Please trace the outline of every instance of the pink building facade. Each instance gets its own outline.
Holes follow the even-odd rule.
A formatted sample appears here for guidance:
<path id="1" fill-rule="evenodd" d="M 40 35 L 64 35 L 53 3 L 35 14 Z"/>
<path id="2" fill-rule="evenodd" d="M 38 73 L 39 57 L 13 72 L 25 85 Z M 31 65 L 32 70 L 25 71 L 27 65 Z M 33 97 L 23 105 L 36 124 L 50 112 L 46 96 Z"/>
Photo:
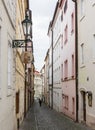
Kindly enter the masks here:
<path id="1" fill-rule="evenodd" d="M 75 8 L 74 4 L 72 0 L 61 0 L 60 2 L 61 12 L 62 10 L 61 14 L 62 22 L 61 26 L 62 30 L 62 35 L 61 52 L 61 78 L 62 94 L 62 112 L 66 115 L 74 120 L 76 120 L 76 92 L 75 71 Z"/>

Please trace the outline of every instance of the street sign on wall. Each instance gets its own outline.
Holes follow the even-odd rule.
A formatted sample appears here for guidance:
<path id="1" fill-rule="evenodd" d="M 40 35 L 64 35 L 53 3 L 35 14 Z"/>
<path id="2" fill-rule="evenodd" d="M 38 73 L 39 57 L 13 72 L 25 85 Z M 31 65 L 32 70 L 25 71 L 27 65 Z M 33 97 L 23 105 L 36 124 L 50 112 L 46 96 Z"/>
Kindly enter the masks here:
<path id="1" fill-rule="evenodd" d="M 27 41 L 28 41 L 29 43 L 29 40 L 28 40 L 24 41 L 26 40 L 13 40 L 12 43 L 12 48 L 25 48 L 25 45 Z M 28 42 L 27 44 L 27 48 L 32 48 L 32 46 L 28 45 Z"/>
<path id="2" fill-rule="evenodd" d="M 12 43 L 12 48 L 18 48 L 25 47 L 25 40 L 13 40 Z"/>

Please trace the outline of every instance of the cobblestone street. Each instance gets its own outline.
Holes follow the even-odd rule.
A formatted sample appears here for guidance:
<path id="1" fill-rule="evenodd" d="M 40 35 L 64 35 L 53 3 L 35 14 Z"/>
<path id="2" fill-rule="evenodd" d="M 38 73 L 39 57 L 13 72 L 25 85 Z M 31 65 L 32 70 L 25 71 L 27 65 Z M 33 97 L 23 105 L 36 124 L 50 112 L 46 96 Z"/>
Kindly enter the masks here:
<path id="1" fill-rule="evenodd" d="M 74 122 L 70 119 L 66 117 L 62 114 L 50 109 L 51 108 L 49 108 L 44 104 L 43 103 L 41 107 L 40 107 L 37 101 L 36 101 L 33 106 L 28 113 L 26 117 L 19 130 L 93 130 L 88 127 L 84 125 L 77 123 Z"/>

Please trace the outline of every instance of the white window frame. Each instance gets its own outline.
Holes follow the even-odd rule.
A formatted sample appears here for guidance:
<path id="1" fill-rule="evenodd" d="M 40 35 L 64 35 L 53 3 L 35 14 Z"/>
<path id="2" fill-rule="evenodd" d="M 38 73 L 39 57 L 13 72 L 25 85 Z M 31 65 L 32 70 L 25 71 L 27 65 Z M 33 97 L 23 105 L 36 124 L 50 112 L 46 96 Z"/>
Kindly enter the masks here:
<path id="1" fill-rule="evenodd" d="M 95 34 L 93 34 L 93 42 L 92 49 L 93 55 L 92 53 L 93 57 L 93 63 L 95 63 Z"/>
<path id="2" fill-rule="evenodd" d="M 74 58 L 74 54 L 72 54 L 72 75 L 70 76 L 74 77 L 75 75 L 75 63 Z"/>
<path id="3" fill-rule="evenodd" d="M 95 6 L 95 0 L 91 0 L 92 6 Z"/>
<path id="4" fill-rule="evenodd" d="M 64 32 L 64 37 L 65 39 L 64 44 L 66 44 L 68 40 L 68 25 L 66 24 Z"/>
<path id="5" fill-rule="evenodd" d="M 63 62 L 61 65 L 61 81 L 63 81 Z"/>
<path id="6" fill-rule="evenodd" d="M 84 43 L 82 43 L 81 46 L 81 56 L 80 54 L 81 61 L 81 65 L 83 68 L 85 61 L 85 60 L 84 56 L 85 58 L 84 53 Z"/>
<path id="7" fill-rule="evenodd" d="M 63 49 L 63 35 L 61 35 L 61 49 Z"/>
<path id="8" fill-rule="evenodd" d="M 81 0 L 80 8 L 81 20 L 85 17 L 85 0 Z"/>
<path id="9" fill-rule="evenodd" d="M 84 0 L 81 0 L 81 16 L 85 15 L 84 14 Z"/>
<path id="10" fill-rule="evenodd" d="M 0 100 L 1 98 L 1 25 L 0 27 Z"/>
<path id="11" fill-rule="evenodd" d="M 64 79 L 65 81 L 68 77 L 68 60 L 67 58 L 64 62 Z"/>
<path id="12" fill-rule="evenodd" d="M 11 88 L 11 80 L 12 76 L 11 75 L 12 71 L 11 67 L 12 69 L 12 65 L 11 60 L 12 60 L 11 55 L 12 57 L 11 50 L 11 44 L 9 40 L 8 43 L 8 88 Z"/>
<path id="13" fill-rule="evenodd" d="M 74 12 L 72 12 L 71 17 L 71 34 L 73 34 L 74 30 Z"/>

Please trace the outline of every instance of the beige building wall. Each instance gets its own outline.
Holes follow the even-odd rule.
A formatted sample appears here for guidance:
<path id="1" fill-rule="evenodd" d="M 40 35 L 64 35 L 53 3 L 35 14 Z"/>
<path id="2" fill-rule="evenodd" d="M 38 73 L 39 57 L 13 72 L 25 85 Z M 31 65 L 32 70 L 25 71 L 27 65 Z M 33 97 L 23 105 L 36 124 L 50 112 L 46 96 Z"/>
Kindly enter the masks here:
<path id="1" fill-rule="evenodd" d="M 14 0 L 14 2 L 11 0 L 1 0 L 0 3 L 0 129 L 3 130 L 16 130 L 15 119 L 15 104 L 14 106 L 15 100 L 15 74 L 15 63 L 14 61 L 15 51 L 16 50 L 12 49 L 12 40 L 14 39 L 15 35 L 15 15 L 16 1 Z"/>
<path id="2" fill-rule="evenodd" d="M 25 81 L 24 74 L 24 66 L 22 62 L 21 61 L 21 57 L 18 51 L 17 50 L 16 63 L 16 102 L 19 102 L 17 103 L 16 104 L 16 111 L 18 108 L 18 111 L 16 113 L 17 120 L 19 123 L 20 125 L 24 117 L 24 79 Z M 17 97 L 18 96 L 20 97 Z"/>
<path id="3" fill-rule="evenodd" d="M 34 101 L 34 93 L 35 95 L 34 86 L 34 75 L 35 67 L 33 62 L 31 69 L 31 80 L 32 84 L 31 82 L 32 91 L 31 100 L 33 104 Z"/>
<path id="4" fill-rule="evenodd" d="M 22 63 L 21 56 L 22 51 L 26 50 L 24 49 L 26 48 L 21 49 L 23 48 L 17 48 L 16 51 L 16 87 L 15 100 L 16 104 L 15 102 L 16 106 L 15 105 L 16 109 L 16 112 L 15 110 L 16 116 L 16 121 L 17 127 L 19 127 L 23 120 L 24 116 L 24 95 L 25 79 L 24 63 Z M 21 22 L 25 19 L 25 11 L 27 7 L 27 0 L 17 0 L 16 3 L 17 1 L 16 6 L 16 39 L 18 40 L 22 40 L 20 39 L 24 40 L 25 38 L 23 34 L 22 26 Z"/>

